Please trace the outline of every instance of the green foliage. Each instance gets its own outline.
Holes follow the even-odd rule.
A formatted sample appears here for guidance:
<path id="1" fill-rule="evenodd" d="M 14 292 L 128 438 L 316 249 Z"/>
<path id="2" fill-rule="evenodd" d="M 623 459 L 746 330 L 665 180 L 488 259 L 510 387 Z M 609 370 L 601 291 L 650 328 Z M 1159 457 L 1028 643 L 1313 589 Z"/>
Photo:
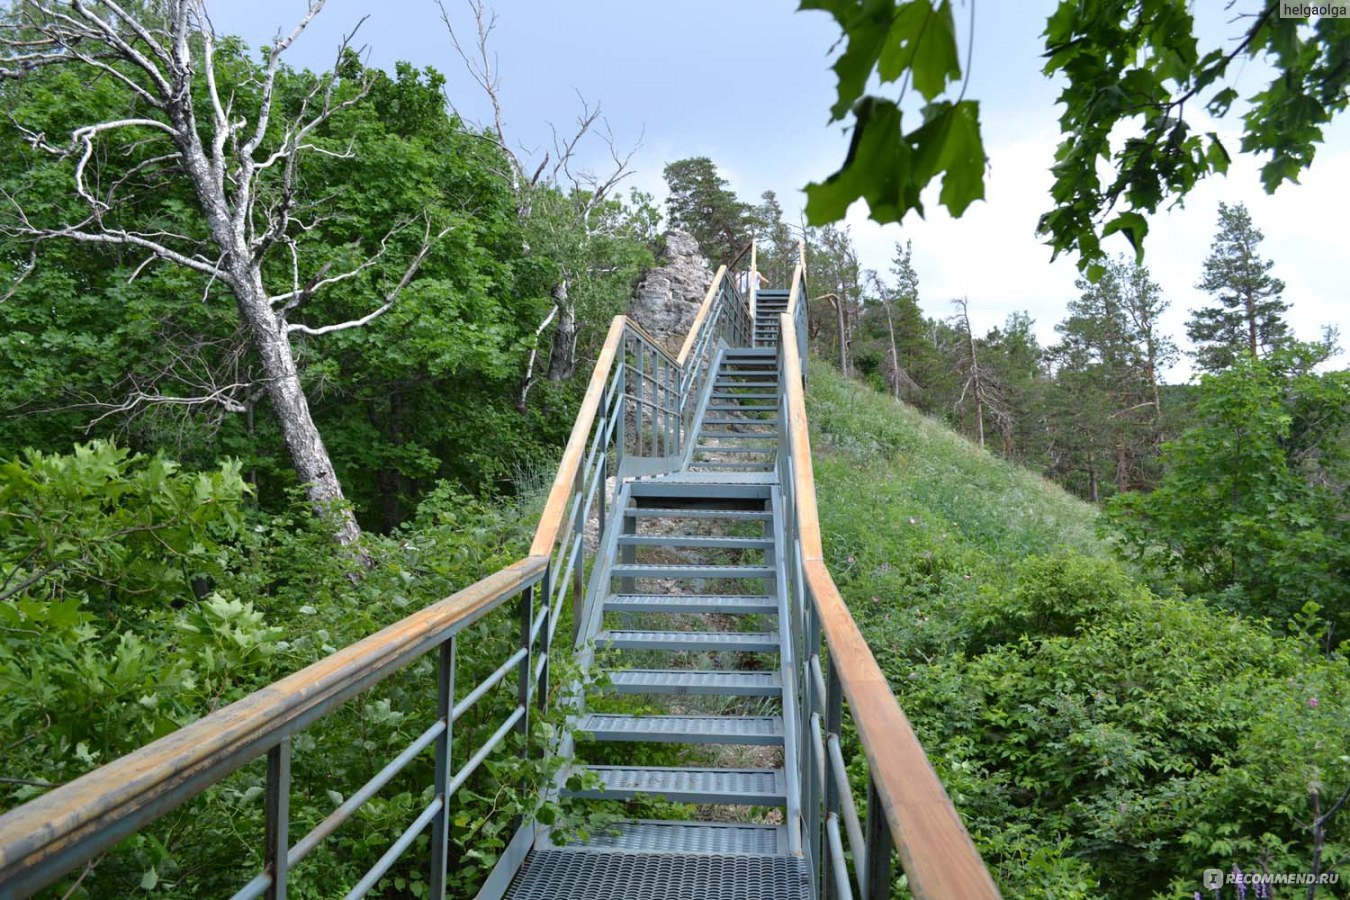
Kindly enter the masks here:
<path id="1" fill-rule="evenodd" d="M 1316 644 L 1321 625 L 1301 615 L 1298 635 L 1278 637 L 1261 624 L 1208 608 L 1202 601 L 1158 597 L 1140 585 L 1093 536 L 1094 512 L 1043 481 L 973 448 L 969 442 L 907 408 L 842 381 L 829 367 L 813 361 L 808 397 L 823 535 L 831 571 L 1005 896 L 1040 898 L 1191 896 L 1205 867 L 1309 871 L 1315 839 L 1309 829 L 1314 791 L 1324 813 L 1350 782 L 1350 760 L 1344 756 L 1350 668 L 1343 656 L 1323 656 Z M 1350 847 L 1350 825 L 1333 818 L 1322 846 L 1326 863 Z"/>
<path id="2" fill-rule="evenodd" d="M 0 461 L 0 599 L 14 605 L 0 607 L 0 614 L 18 614 L 17 626 L 29 616 L 51 617 L 57 609 L 87 606 L 102 611 L 180 603 L 191 597 L 189 579 L 219 574 L 222 543 L 238 535 L 241 524 L 240 504 L 246 491 L 237 463 L 227 462 L 214 472 L 184 473 L 161 453 L 148 458 L 98 440 L 60 456 L 30 450 L 18 458 Z"/>
<path id="3" fill-rule="evenodd" d="M 1141 253 L 1150 215 L 1166 200 L 1185 196 L 1203 176 L 1226 171 L 1231 155 L 1215 132 L 1198 133 L 1185 116 L 1188 102 L 1221 119 L 1239 100 L 1230 66 L 1248 59 L 1267 61 L 1274 70 L 1267 87 L 1245 99 L 1241 150 L 1269 156 L 1261 172 L 1267 192 L 1296 177 L 1312 162 L 1325 125 L 1347 106 L 1350 71 L 1343 63 L 1350 49 L 1350 19 L 1322 16 L 1313 22 L 1277 15 L 1276 2 L 1260 2 L 1251 14 L 1234 17 L 1244 30 L 1226 45 L 1202 51 L 1186 0 L 1061 0 L 1045 29 L 1046 75 L 1062 79 L 1061 143 L 1053 161 L 1052 209 L 1041 217 L 1038 228 L 1056 252 L 1077 251 L 1080 267 L 1094 280 L 1104 272 L 1101 239 L 1120 232 Z M 839 84 L 831 121 L 852 115 L 852 139 L 843 165 L 825 181 L 808 185 L 808 217 L 816 224 L 840 220 L 853 200 L 864 198 L 877 222 L 901 221 L 912 209 L 922 215 L 920 193 L 940 174 L 945 175 L 939 200 L 956 217 L 984 194 L 985 160 L 977 101 L 965 99 L 957 31 L 950 0 L 802 0 L 799 9 L 828 12 L 841 29 L 844 48 L 833 66 Z M 919 125 L 905 131 L 903 105 L 911 83 L 923 100 Z M 903 83 L 897 100 L 864 93 L 873 79 L 882 85 Z M 1096 163 L 1109 159 L 1115 174 L 1103 182 Z"/>
<path id="4" fill-rule="evenodd" d="M 1322 608 L 1338 636 L 1350 622 L 1350 597 L 1346 590 L 1350 561 L 1345 500 L 1347 425 L 1350 421 L 1350 372 L 1320 374 L 1280 370 L 1290 356 L 1278 352 L 1271 361 L 1244 356 L 1231 369 L 1201 379 L 1196 414 L 1198 422 L 1163 449 L 1167 472 L 1152 494 L 1118 497 L 1110 509 L 1127 555 L 1148 565 L 1178 574 L 1186 590 L 1202 593 L 1243 612 L 1287 622 L 1310 601 Z"/>
<path id="5" fill-rule="evenodd" d="M 738 199 L 718 172 L 714 163 L 707 157 L 693 157 L 666 164 L 663 174 L 669 190 L 667 205 L 671 227 L 686 231 L 695 237 L 703 254 L 715 265 L 728 261 L 749 242 L 753 225 L 750 207 Z"/>
<path id="6" fill-rule="evenodd" d="M 1282 317 L 1289 305 L 1280 298 L 1285 284 L 1269 273 L 1274 262 L 1260 258 L 1257 251 L 1264 236 L 1254 225 L 1244 205 L 1229 206 L 1219 202 L 1219 231 L 1205 260 L 1201 282 L 1196 286 L 1215 297 L 1219 305 L 1194 310 L 1187 324 L 1187 335 L 1196 347 L 1197 364 L 1203 370 L 1214 372 L 1232 365 L 1244 350 L 1253 355 L 1265 355 L 1290 341 L 1288 326 Z"/>
<path id="7" fill-rule="evenodd" d="M 1 809 L 31 799 L 323 657 L 521 558 L 530 540 L 536 509 L 486 503 L 445 482 L 428 494 L 414 518 L 389 537 L 366 536 L 371 567 L 354 583 L 331 541 L 331 523 L 315 519 L 298 490 L 281 514 L 240 516 L 237 465 L 207 473 L 187 473 L 163 458 L 146 459 L 97 443 L 64 457 L 33 453 L 4 465 L 4 538 L 0 542 L 0 578 L 32 570 L 42 528 L 54 523 L 90 549 L 90 557 L 0 602 L 0 746 L 6 747 Z M 261 867 L 263 771 L 256 762 L 103 856 L 71 897 L 126 896 L 143 889 L 170 898 L 229 894 Z M 435 720 L 434 658 L 425 658 L 294 735 L 291 834 L 307 832 Z M 452 890 L 471 896 L 506 844 L 517 816 L 534 816 L 580 832 L 603 827 L 609 815 L 541 801 L 540 787 L 553 781 L 560 759 L 519 755 L 521 737 L 513 735 L 457 793 L 452 813 Z M 431 754 L 423 753 L 293 874 L 291 893 L 316 899 L 355 882 L 430 799 Z M 462 697 L 519 645 L 517 606 L 509 603 L 463 632 L 457 657 L 457 697 Z M 455 722 L 453 759 L 465 761 L 517 704 L 514 673 Z M 425 836 L 381 886 L 402 896 L 426 896 Z M 531 716 L 534 747 L 550 746 L 565 726 L 553 696 L 547 714 Z M 556 648 L 550 664 L 555 691 L 577 677 L 570 659 Z M 206 575 L 209 592 L 199 601 L 185 579 Z M 58 890 L 72 889 L 77 872 Z M 104 588 L 119 600 L 104 602 Z"/>

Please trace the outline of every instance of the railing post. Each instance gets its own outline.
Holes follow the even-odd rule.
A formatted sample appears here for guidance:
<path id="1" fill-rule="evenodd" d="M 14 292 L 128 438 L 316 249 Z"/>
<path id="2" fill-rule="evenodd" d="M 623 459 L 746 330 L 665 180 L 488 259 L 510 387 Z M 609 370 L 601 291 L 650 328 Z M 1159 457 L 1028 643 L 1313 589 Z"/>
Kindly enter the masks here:
<path id="1" fill-rule="evenodd" d="M 545 568 L 540 584 L 541 612 L 546 605 L 548 621 L 544 622 L 540 629 L 540 652 L 543 659 L 535 685 L 536 703 L 541 713 L 547 712 L 550 684 L 550 671 L 552 659 L 552 644 L 553 622 L 560 611 L 553 608 L 555 601 L 552 588 L 552 568 Z"/>
<path id="2" fill-rule="evenodd" d="M 265 900 L 286 900 L 288 876 L 290 775 L 291 741 L 288 735 L 268 752 L 266 784 L 265 857 L 265 870 L 271 875 L 271 882 L 264 894 Z"/>
<path id="3" fill-rule="evenodd" d="M 890 896 L 891 856 L 893 844 L 878 792 L 874 781 L 869 772 L 865 845 L 866 849 L 866 871 L 858 873 L 862 891 L 862 900 L 884 900 Z"/>
<path id="4" fill-rule="evenodd" d="M 825 710 L 824 723 L 825 739 L 827 743 L 830 735 L 838 735 L 841 729 L 842 717 L 842 690 L 834 660 L 830 657 L 827 678 L 826 695 L 824 699 Z M 840 799 L 834 782 L 827 770 L 825 780 L 825 813 L 824 818 L 827 824 L 830 816 L 838 817 L 840 809 Z M 827 848 L 825 855 L 825 863 L 822 867 L 822 897 L 829 900 L 837 895 L 833 879 L 831 873 L 834 865 L 841 861 L 831 859 Z M 823 764 L 828 768 L 828 757 Z M 824 846 L 829 847 L 828 840 Z"/>
<path id="5" fill-rule="evenodd" d="M 616 473 L 618 471 L 626 452 L 626 412 L 628 404 L 626 394 L 626 365 L 624 360 L 620 359 L 617 363 L 618 370 L 616 375 L 617 385 L 615 393 L 616 399 L 618 420 L 616 428 Z"/>
<path id="6" fill-rule="evenodd" d="M 456 637 L 452 636 L 439 645 L 437 670 L 437 716 L 446 725 L 436 741 L 433 778 L 435 795 L 443 800 L 441 808 L 433 820 L 430 853 L 430 900 L 444 900 L 446 893 L 446 879 L 448 867 L 448 847 L 450 836 L 450 797 L 445 794 L 451 775 L 451 748 L 453 724 L 451 719 L 454 702 L 455 662 Z"/>

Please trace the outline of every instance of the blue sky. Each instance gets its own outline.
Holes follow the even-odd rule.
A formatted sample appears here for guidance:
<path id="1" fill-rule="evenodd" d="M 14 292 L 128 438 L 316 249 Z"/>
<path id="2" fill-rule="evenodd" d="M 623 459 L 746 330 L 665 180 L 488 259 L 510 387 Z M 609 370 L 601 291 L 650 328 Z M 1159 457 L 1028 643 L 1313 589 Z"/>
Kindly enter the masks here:
<path id="1" fill-rule="evenodd" d="M 619 0 L 498 0 L 492 44 L 498 62 L 507 134 L 527 154 L 541 155 L 550 142 L 550 123 L 565 133 L 580 110 L 578 94 L 601 105 L 620 147 L 640 143 L 631 185 L 663 196 L 662 167 L 671 160 L 700 154 L 711 157 L 744 200 L 756 200 L 763 190 L 775 190 L 792 217 L 801 204 L 801 186 L 829 175 L 842 159 L 848 139 L 841 125 L 827 123 L 834 85 L 829 52 L 839 33 L 827 14 L 796 12 L 796 0 L 668 0 L 662 4 Z M 1033 231 L 1047 205 L 1051 156 L 1058 141 L 1056 87 L 1040 74 L 1040 33 L 1054 0 L 977 4 L 969 96 L 980 100 L 989 171 L 986 199 L 955 221 L 927 199 L 928 218 L 882 227 L 869 222 L 858 204 L 847 219 L 864 265 L 885 272 L 896 240 L 913 240 L 923 306 L 930 315 L 950 316 L 952 297 L 967 296 L 977 329 L 998 325 L 1014 310 L 1030 311 L 1043 344 L 1053 342 L 1066 302 L 1076 294 L 1072 259 L 1054 262 Z M 1203 182 L 1178 209 L 1153 219 L 1146 261 L 1173 306 L 1162 325 L 1181 340 L 1188 309 L 1207 301 L 1194 287 L 1214 233 L 1218 201 L 1245 202 L 1267 237 L 1263 249 L 1287 284 L 1290 318 L 1299 337 L 1315 338 L 1322 324 L 1336 325 L 1350 343 L 1350 291 L 1345 272 L 1350 253 L 1345 214 L 1350 207 L 1350 121 L 1344 117 L 1328 130 L 1326 143 L 1300 185 L 1287 185 L 1271 198 L 1259 188 L 1257 160 L 1237 159 L 1228 176 Z M 387 68 L 401 58 L 445 72 L 452 103 L 470 120 L 488 121 L 489 107 L 455 55 L 434 0 L 332 0 L 289 56 L 292 65 L 327 67 L 342 36 L 366 15 L 356 42 L 368 46 L 370 63 Z M 216 28 L 259 45 L 303 15 L 305 0 L 231 0 L 210 6 Z M 1236 32 L 1222 3 L 1198 4 L 1202 36 L 1215 43 Z M 464 0 L 444 0 L 465 38 L 472 35 L 472 18 Z M 1262 68 L 1251 64 L 1241 74 L 1240 87 L 1257 86 Z M 963 51 L 970 6 L 957 3 Z M 1238 145 L 1232 123 L 1216 126 L 1231 149 Z M 1190 374 L 1184 362 L 1168 378 L 1179 382 Z M 606 148 L 597 142 L 586 150 L 598 161 Z"/>

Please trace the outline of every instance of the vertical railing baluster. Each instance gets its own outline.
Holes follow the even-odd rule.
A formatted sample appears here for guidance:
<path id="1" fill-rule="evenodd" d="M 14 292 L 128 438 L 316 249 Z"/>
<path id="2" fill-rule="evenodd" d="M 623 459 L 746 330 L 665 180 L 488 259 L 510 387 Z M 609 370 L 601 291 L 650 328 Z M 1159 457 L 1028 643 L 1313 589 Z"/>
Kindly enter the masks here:
<path id="1" fill-rule="evenodd" d="M 830 658 L 828 662 L 827 686 L 824 700 L 825 710 L 824 728 L 826 741 L 831 734 L 838 735 L 841 729 L 842 717 L 842 706 L 841 687 L 834 659 Z M 838 817 L 841 804 L 834 781 L 826 771 L 825 784 L 825 816 L 826 822 L 832 816 Z M 834 862 L 826 852 L 826 865 L 822 867 L 823 880 L 822 889 L 822 896 L 828 900 L 837 894 L 831 873 Z M 828 756 L 822 763 L 828 769 Z"/>
<path id="2" fill-rule="evenodd" d="M 643 419 L 645 402 L 646 382 L 644 376 L 645 366 L 644 355 L 639 345 L 636 355 L 636 371 L 635 392 L 636 396 L 635 411 L 635 431 L 637 454 L 638 458 L 644 456 Z"/>
<path id="3" fill-rule="evenodd" d="M 435 795 L 443 800 L 441 809 L 433 820 L 430 853 L 430 900 L 444 900 L 446 893 L 446 881 L 448 866 L 448 848 L 450 836 L 450 799 L 445 792 L 451 776 L 451 750 L 452 728 L 451 714 L 454 702 L 455 648 L 456 638 L 452 636 L 440 644 L 437 667 L 437 716 L 445 725 L 435 744 L 435 754 L 433 778 Z"/>
<path id="4" fill-rule="evenodd" d="M 858 872 L 863 900 L 884 900 L 890 896 L 891 862 L 892 839 L 874 780 L 869 773 L 865 831 L 866 859 L 866 872 Z"/>
<path id="5" fill-rule="evenodd" d="M 627 389 L 626 366 L 624 361 L 620 360 L 617 373 L 618 385 L 615 392 L 616 398 L 618 419 L 616 429 L 615 445 L 617 449 L 616 462 L 616 473 L 618 472 L 623 459 L 627 452 L 626 445 L 626 416 L 628 404 L 626 393 Z"/>
<path id="6" fill-rule="evenodd" d="M 269 751 L 267 757 L 265 831 L 265 869 L 271 876 L 271 884 L 263 895 L 268 900 L 285 900 L 288 880 L 289 822 L 291 741 L 288 735 Z"/>
<path id="7" fill-rule="evenodd" d="M 547 711 L 550 685 L 550 672 L 552 660 L 551 649 L 553 622 L 561 610 L 550 608 L 556 604 L 552 590 L 552 567 L 544 570 L 539 590 L 541 607 L 548 605 L 547 615 L 549 619 L 540 629 L 540 651 L 543 661 L 535 687 L 537 708 L 543 713 Z"/>

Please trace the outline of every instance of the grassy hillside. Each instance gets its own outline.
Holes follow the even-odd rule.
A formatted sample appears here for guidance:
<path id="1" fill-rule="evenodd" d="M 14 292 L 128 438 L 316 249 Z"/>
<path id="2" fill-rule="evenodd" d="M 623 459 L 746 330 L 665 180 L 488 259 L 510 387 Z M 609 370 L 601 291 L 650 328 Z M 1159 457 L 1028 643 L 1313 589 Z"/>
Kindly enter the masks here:
<path id="1" fill-rule="evenodd" d="M 960 436 L 891 399 L 848 381 L 817 360 L 810 371 L 808 398 L 824 541 L 832 572 L 1007 897 L 1192 897 L 1205 868 L 1310 872 L 1317 844 L 1310 827 L 1315 810 L 1327 810 L 1350 784 L 1350 758 L 1343 749 L 1350 726 L 1350 673 L 1343 658 L 1319 655 L 1313 638 L 1273 634 L 1268 624 L 1213 611 L 1200 601 L 1154 595 L 1114 560 L 1097 530 L 1095 510 L 1040 478 L 985 453 Z M 1346 823 L 1329 820 L 1319 857 L 1324 865 L 1349 851 Z M 1317 896 L 1345 896 L 1343 884 Z"/>

